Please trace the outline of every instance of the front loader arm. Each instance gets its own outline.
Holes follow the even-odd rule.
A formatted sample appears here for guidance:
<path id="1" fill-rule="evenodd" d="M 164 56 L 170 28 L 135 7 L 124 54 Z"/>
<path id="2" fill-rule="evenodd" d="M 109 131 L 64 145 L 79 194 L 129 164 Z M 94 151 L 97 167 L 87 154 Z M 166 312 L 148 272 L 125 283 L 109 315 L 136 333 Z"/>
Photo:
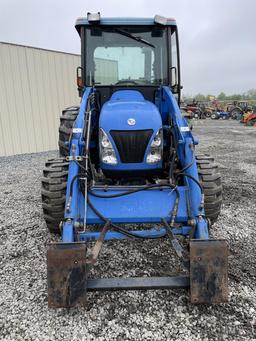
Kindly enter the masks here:
<path id="1" fill-rule="evenodd" d="M 188 175 L 184 177 L 186 185 L 187 185 L 192 217 L 191 218 L 195 220 L 196 224 L 195 234 L 196 238 L 203 239 L 208 239 L 209 237 L 207 220 L 204 218 L 203 195 L 200 188 L 197 183 L 199 180 L 198 172 L 195 155 L 195 147 L 198 143 L 198 140 L 194 138 L 185 118 L 181 114 L 180 109 L 176 100 L 169 87 L 163 86 L 161 89 L 162 96 L 160 106 L 160 111 L 162 112 L 168 113 L 176 141 L 177 148 L 176 152 L 181 165 L 182 169 L 186 169 L 184 173 Z"/>
<path id="2" fill-rule="evenodd" d="M 82 99 L 80 108 L 79 113 L 74 124 L 72 135 L 69 144 L 69 151 L 70 151 L 68 159 L 69 161 L 69 167 L 67 187 L 66 200 L 63 225 L 62 236 L 63 242 L 75 242 L 75 228 L 76 224 L 81 224 L 81 221 L 79 219 L 82 214 L 79 211 L 79 206 L 78 204 L 81 193 L 79 189 L 79 181 L 78 177 L 79 173 L 79 165 L 78 160 L 81 160 L 82 151 L 85 146 L 85 142 L 83 136 L 85 122 L 85 118 L 88 105 L 88 100 L 93 90 L 89 86 L 84 92 Z M 73 181 L 72 189 L 72 193 L 70 193 L 71 185 Z"/>

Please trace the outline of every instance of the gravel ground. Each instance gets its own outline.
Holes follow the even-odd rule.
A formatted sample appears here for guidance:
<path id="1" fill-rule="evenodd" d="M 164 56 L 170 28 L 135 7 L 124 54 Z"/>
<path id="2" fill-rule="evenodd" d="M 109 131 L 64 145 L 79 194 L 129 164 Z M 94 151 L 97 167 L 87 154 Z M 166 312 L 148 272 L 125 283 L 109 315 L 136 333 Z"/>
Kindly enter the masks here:
<path id="1" fill-rule="evenodd" d="M 234 121 L 219 121 L 203 120 L 194 122 L 194 134 L 199 136 L 201 142 L 200 151 L 211 153 L 218 161 L 223 178 L 224 202 L 221 216 L 212 229 L 212 235 L 217 238 L 224 238 L 228 240 L 230 249 L 229 264 L 230 303 L 212 306 L 192 306 L 189 302 L 188 292 L 184 290 L 134 291 L 89 294 L 87 309 L 57 310 L 48 310 L 46 288 L 46 244 L 52 237 L 47 233 L 41 210 L 40 199 L 40 183 L 41 171 L 46 159 L 55 156 L 57 152 L 52 152 L 0 158 L 0 244 L 0 340 L 233 340 L 256 340 L 256 254 L 255 231 L 256 209 L 256 129 L 243 126 Z M 99 264 L 95 267 L 94 274 L 104 276 L 164 275 L 172 271 L 176 259 L 169 249 L 167 242 L 163 241 L 129 242 L 110 242 L 103 250 Z M 158 259 L 162 254 L 166 258 Z"/>

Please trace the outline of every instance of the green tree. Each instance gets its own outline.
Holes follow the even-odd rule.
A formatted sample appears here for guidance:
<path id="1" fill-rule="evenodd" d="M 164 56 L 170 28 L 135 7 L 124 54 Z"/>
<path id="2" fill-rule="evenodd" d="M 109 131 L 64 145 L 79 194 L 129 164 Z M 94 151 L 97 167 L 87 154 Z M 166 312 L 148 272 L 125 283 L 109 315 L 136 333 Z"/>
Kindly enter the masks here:
<path id="1" fill-rule="evenodd" d="M 226 100 L 226 94 L 223 92 L 222 92 L 217 96 L 218 100 Z"/>
<path id="2" fill-rule="evenodd" d="M 195 96 L 194 97 L 195 100 L 198 101 L 206 101 L 206 96 L 200 93 Z"/>
<path id="3" fill-rule="evenodd" d="M 241 100 L 242 99 L 242 95 L 238 94 L 235 94 L 228 96 L 228 99 L 231 100 Z"/>
<path id="4" fill-rule="evenodd" d="M 256 89 L 251 89 L 247 91 L 248 100 L 249 99 L 251 99 L 256 100 Z"/>

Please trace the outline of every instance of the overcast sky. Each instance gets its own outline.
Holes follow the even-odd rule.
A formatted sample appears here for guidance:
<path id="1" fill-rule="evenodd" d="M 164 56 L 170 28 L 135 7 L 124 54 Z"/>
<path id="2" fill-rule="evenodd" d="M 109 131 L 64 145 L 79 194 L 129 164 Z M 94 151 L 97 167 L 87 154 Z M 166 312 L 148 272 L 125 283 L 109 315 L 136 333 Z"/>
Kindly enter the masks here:
<path id="1" fill-rule="evenodd" d="M 77 17 L 85 16 L 88 11 L 93 12 L 100 11 L 102 16 L 125 16 L 152 17 L 157 14 L 175 18 L 178 22 L 180 43 L 182 80 L 185 94 L 195 94 L 199 92 L 206 94 L 217 94 L 223 91 L 229 94 L 238 92 L 242 93 L 252 88 L 256 88 L 256 0 L 128 0 L 39 0 L 0 0 L 0 41 L 9 42 L 69 52 L 80 53 L 80 44 L 79 37 L 74 28 L 74 24 Z"/>

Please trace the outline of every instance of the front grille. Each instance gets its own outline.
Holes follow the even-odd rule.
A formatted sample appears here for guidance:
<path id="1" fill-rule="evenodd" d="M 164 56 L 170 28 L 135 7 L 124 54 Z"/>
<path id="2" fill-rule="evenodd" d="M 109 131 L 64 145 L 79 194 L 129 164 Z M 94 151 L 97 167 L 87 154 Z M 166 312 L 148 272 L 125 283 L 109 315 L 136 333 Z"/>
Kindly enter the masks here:
<path id="1" fill-rule="evenodd" d="M 122 163 L 139 163 L 143 162 L 144 157 L 146 149 L 153 132 L 150 128 L 149 130 L 139 130 L 125 131 L 115 130 L 109 131 L 115 143 L 119 153 Z"/>

